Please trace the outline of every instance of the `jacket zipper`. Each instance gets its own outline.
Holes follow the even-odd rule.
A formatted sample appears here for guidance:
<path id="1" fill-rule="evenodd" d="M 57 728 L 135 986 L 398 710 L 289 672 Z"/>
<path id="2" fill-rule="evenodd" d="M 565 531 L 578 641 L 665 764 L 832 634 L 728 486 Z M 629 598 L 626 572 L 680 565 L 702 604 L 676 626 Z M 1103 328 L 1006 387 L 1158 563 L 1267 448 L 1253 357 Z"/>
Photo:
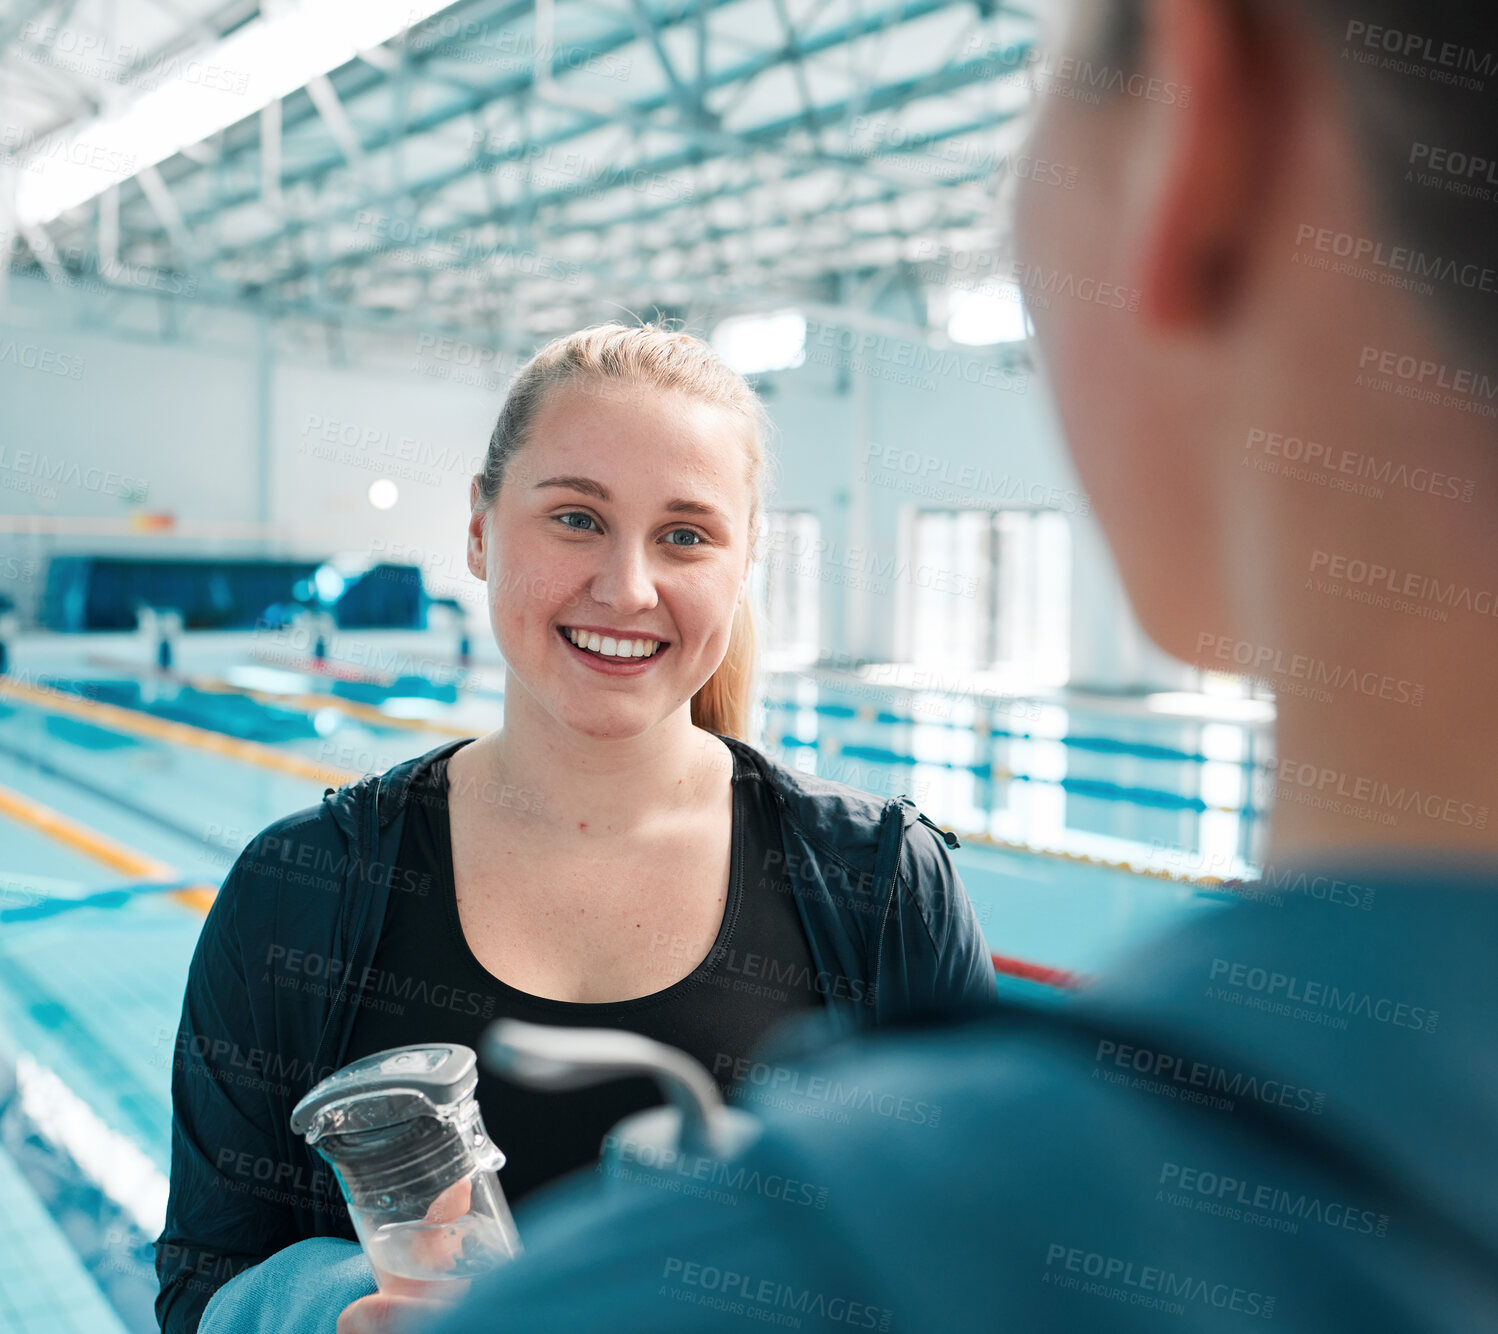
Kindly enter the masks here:
<path id="1" fill-rule="evenodd" d="M 955 834 L 948 830 L 944 830 L 924 814 L 917 812 L 918 819 L 936 831 L 949 849 L 956 849 L 961 846 Z"/>

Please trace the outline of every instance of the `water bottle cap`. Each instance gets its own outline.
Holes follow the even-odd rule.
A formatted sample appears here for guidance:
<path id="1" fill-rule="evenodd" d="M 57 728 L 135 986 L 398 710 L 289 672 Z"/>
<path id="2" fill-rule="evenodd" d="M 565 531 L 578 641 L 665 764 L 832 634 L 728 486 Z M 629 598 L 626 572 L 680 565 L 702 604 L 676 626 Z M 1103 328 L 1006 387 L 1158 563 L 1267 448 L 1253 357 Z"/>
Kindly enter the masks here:
<path id="1" fill-rule="evenodd" d="M 291 1116 L 291 1129 L 299 1135 L 378 1129 L 423 1115 L 433 1115 L 471 1095 L 477 1085 L 477 1061 L 473 1049 L 460 1044 L 421 1044 L 379 1051 L 339 1069 L 316 1085 L 298 1102 Z"/>

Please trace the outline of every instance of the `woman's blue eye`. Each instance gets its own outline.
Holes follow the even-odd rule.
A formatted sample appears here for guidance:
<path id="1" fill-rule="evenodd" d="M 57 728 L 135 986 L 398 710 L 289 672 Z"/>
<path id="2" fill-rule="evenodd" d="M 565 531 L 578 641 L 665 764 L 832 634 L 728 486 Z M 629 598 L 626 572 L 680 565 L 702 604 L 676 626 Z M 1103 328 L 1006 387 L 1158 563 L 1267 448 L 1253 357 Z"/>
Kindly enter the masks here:
<path id="1" fill-rule="evenodd" d="M 587 520 L 590 524 L 594 523 L 593 516 L 584 511 L 570 511 L 554 516 L 556 520 L 574 531 L 584 532 L 591 530 L 566 521 L 572 518 L 581 518 Z M 681 543 L 671 542 L 670 545 L 684 546 L 688 547 L 702 544 L 703 540 L 702 536 L 693 529 L 685 528 L 674 529 L 671 534 L 686 533 L 695 539 L 692 543 Z"/>

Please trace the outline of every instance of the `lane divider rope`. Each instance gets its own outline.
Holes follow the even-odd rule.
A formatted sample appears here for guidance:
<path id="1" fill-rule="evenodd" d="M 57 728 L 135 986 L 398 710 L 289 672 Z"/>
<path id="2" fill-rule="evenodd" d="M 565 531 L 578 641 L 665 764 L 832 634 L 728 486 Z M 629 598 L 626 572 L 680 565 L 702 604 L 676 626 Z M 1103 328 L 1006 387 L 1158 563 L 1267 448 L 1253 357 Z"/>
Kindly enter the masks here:
<path id="1" fill-rule="evenodd" d="M 177 868 L 134 849 L 13 790 L 0 786 L 0 814 L 28 827 L 120 873 L 157 882 L 180 883 L 183 887 L 167 891 L 172 898 L 206 914 L 217 894 L 217 887 L 184 880 Z"/>
<path id="2" fill-rule="evenodd" d="M 323 785 L 340 786 L 363 776 L 362 772 L 316 761 L 266 745 L 104 702 L 92 700 L 52 688 L 22 684 L 10 678 L 0 677 L 0 696 L 22 700 L 39 708 L 98 723 L 122 731 L 213 753 Z"/>

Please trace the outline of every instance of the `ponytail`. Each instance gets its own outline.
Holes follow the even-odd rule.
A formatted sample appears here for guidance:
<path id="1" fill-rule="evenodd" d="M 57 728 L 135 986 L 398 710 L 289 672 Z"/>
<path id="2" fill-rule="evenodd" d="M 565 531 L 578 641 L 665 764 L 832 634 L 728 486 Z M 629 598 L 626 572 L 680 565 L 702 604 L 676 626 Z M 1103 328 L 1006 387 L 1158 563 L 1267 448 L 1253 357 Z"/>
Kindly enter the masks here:
<path id="1" fill-rule="evenodd" d="M 717 669 L 691 699 L 691 716 L 694 726 L 749 742 L 752 707 L 755 696 L 756 653 L 758 633 L 750 600 L 746 597 L 739 602 L 734 616 L 727 653 Z"/>

